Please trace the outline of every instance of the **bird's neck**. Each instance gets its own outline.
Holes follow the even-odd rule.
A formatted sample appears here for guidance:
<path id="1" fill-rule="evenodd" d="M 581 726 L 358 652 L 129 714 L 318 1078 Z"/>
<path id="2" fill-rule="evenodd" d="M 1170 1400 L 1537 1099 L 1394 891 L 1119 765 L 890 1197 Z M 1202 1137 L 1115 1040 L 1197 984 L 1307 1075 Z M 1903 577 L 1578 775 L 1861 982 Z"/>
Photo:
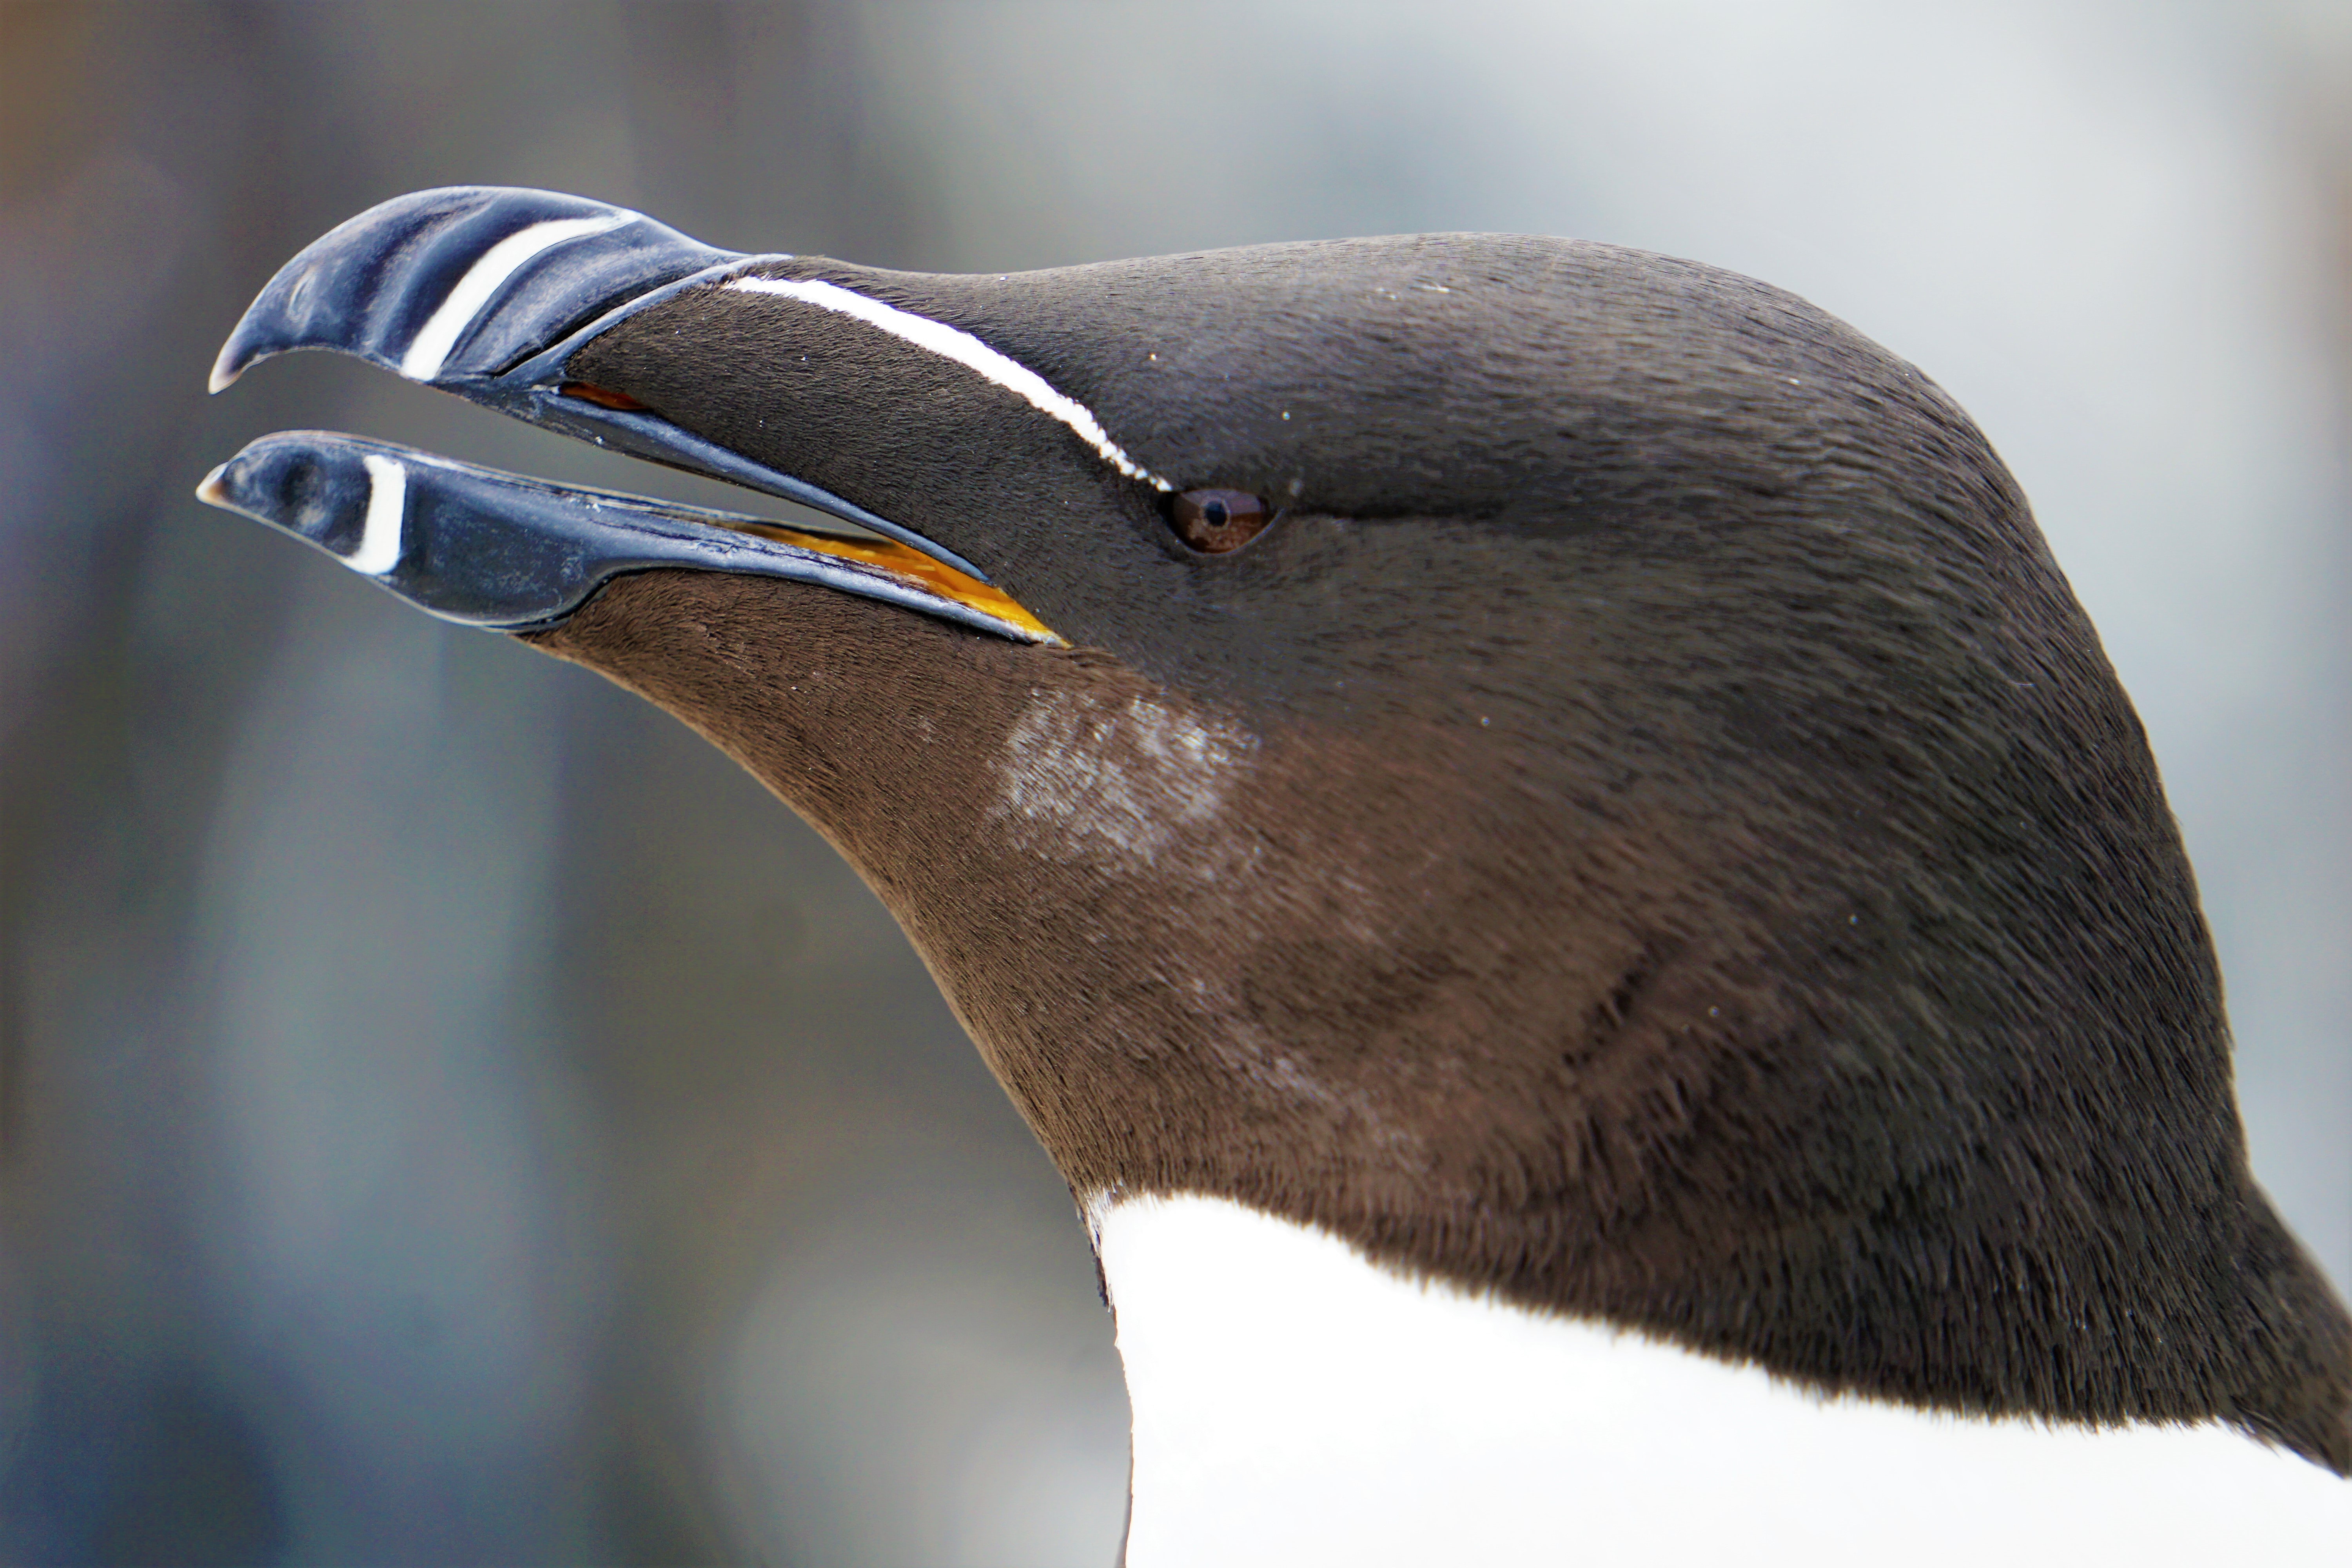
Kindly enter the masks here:
<path id="1" fill-rule="evenodd" d="M 1600 1326 L 1538 1315 L 1381 1269 L 1334 1237 L 1219 1199 L 1186 1196 L 1093 1204 L 1090 1213 L 1133 1405 L 1133 1489 L 1128 1568 L 1203 1563 L 1657 1562 L 1800 1560 L 1821 1564 L 1983 1561 L 1989 1552 L 2079 1562 L 2320 1561 L 2296 1552 L 2352 1538 L 2352 1485 L 2221 1426 L 2090 1429 L 1952 1418 L 1857 1400 L 1823 1401 L 1767 1376 Z M 2281 1532 L 2252 1557 L 2248 1531 Z"/>

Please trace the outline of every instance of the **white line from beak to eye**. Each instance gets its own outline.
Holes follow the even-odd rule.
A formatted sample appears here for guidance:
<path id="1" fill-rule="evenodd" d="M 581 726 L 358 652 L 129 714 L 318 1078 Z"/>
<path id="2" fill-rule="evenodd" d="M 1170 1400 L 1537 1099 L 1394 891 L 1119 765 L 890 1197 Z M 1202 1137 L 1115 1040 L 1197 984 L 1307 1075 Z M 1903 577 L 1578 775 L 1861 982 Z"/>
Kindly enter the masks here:
<path id="1" fill-rule="evenodd" d="M 409 379 L 426 383 L 438 374 L 459 336 L 481 312 L 492 296 L 515 272 L 545 250 L 572 240 L 605 232 L 638 219 L 642 216 L 619 208 L 595 216 L 546 221 L 526 226 L 488 247 L 463 276 L 413 340 L 401 362 L 400 374 Z"/>
<path id="2" fill-rule="evenodd" d="M 382 576 L 397 566 L 402 552 L 405 511 L 406 469 L 398 460 L 372 453 L 362 458 L 371 484 L 360 545 L 344 561 L 352 570 L 373 576 Z"/>
<path id="3" fill-rule="evenodd" d="M 1074 431 L 1124 476 L 1146 481 L 1160 491 L 1171 491 L 1172 485 L 1135 461 L 1113 441 L 1089 409 L 1055 389 L 1043 377 L 961 329 L 920 316 L 824 281 L 741 278 L 726 284 L 728 289 L 786 297 L 852 317 L 961 364 L 1010 391 Z"/>

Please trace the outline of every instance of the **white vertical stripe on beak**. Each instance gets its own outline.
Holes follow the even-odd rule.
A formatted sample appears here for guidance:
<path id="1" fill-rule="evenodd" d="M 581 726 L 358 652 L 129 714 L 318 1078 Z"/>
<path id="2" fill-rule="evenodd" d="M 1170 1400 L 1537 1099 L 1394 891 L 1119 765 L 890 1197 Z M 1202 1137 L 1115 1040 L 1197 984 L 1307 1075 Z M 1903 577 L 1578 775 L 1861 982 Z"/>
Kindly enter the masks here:
<path id="1" fill-rule="evenodd" d="M 398 564 L 403 546 L 407 472 L 399 460 L 371 453 L 362 458 L 370 481 L 369 497 L 360 544 L 344 561 L 352 570 L 373 576 L 382 576 Z"/>
<path id="2" fill-rule="evenodd" d="M 406 378 L 425 383 L 437 375 L 458 338 L 481 312 L 493 295 L 512 275 L 534 258 L 559 244 L 613 229 L 638 219 L 637 213 L 616 209 L 597 216 L 546 221 L 522 228 L 489 247 L 465 274 L 421 329 L 402 359 L 400 372 Z"/>
<path id="3" fill-rule="evenodd" d="M 1012 392 L 1074 431 L 1124 476 L 1146 481 L 1160 491 L 1171 491 L 1173 486 L 1133 459 L 1111 439 L 1091 411 L 1056 390 L 1040 375 L 959 328 L 907 311 L 825 281 L 742 278 L 727 284 L 730 289 L 790 298 L 856 318 L 929 351 L 959 363 Z"/>

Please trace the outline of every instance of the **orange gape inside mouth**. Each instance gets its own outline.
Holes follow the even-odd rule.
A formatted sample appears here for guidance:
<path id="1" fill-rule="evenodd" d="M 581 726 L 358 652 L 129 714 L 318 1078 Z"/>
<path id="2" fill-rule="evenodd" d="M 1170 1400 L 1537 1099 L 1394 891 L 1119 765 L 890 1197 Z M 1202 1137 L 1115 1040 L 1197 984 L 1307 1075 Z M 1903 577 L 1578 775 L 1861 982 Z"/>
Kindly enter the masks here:
<path id="1" fill-rule="evenodd" d="M 1058 643 L 1063 640 L 1023 606 L 998 589 L 895 541 L 807 532 L 782 525 L 743 520 L 726 526 L 802 549 L 876 566 L 917 583 L 937 595 L 1010 623 L 1046 642 Z"/>
<path id="2" fill-rule="evenodd" d="M 1060 638 L 1022 605 L 999 590 L 908 546 L 880 537 L 862 538 L 808 531 L 750 519 L 728 520 L 720 525 L 815 552 L 858 562 L 910 580 L 937 595 L 1013 625 L 1045 641 L 1060 642 Z M 616 411 L 655 413 L 648 405 L 628 395 L 583 382 L 569 382 L 561 386 L 562 395 Z"/>
<path id="3" fill-rule="evenodd" d="M 575 398 L 613 410 L 626 412 L 649 412 L 648 405 L 627 395 L 582 382 L 568 382 L 560 388 L 562 395 Z"/>

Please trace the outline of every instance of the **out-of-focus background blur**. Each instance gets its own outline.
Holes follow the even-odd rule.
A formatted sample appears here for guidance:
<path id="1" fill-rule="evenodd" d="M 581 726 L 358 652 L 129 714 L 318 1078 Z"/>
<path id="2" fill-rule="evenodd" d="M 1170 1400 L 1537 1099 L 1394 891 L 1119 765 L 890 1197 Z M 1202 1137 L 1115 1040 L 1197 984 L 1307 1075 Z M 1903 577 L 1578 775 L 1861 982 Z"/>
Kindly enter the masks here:
<path id="1" fill-rule="evenodd" d="M 12 1563 L 1108 1563 L 1122 1520 L 1126 1417 L 1108 1324 L 1068 1200 L 883 911 L 814 835 L 677 725 L 580 671 L 417 615 L 315 553 L 192 500 L 194 480 L 254 434 L 324 425 L 574 480 L 698 492 L 340 360 L 276 361 L 207 403 L 203 374 L 238 310 L 299 245 L 378 199 L 441 183 L 541 184 L 634 205 L 711 243 L 929 269 L 1006 269 L 1254 241 L 1438 228 L 1573 234 L 1706 259 L 1792 288 L 1921 364 L 1972 410 L 2019 475 L 2148 724 L 2224 955 L 2256 1168 L 2339 1284 L 2352 1284 L 2352 9 L 2338 0 L 1383 4 L 182 4 L 0 5 L 0 1559 Z"/>

